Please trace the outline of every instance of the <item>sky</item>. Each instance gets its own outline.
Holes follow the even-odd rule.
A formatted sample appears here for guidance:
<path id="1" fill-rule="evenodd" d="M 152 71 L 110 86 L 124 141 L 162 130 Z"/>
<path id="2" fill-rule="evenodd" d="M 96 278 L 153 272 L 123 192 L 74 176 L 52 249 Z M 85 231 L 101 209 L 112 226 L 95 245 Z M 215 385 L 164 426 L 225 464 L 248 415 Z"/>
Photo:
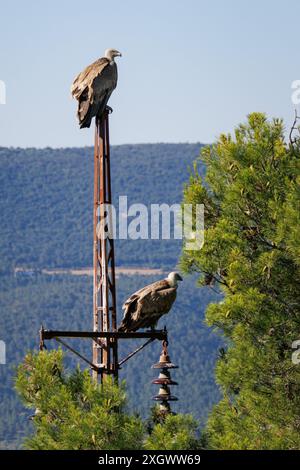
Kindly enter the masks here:
<path id="1" fill-rule="evenodd" d="M 122 51 L 123 57 L 118 59 L 119 81 L 109 103 L 114 109 L 110 122 L 111 144 L 161 142 L 194 142 L 211 143 L 222 132 L 231 132 L 252 111 L 262 111 L 271 116 L 284 118 L 287 128 L 292 124 L 294 109 L 291 99 L 291 83 L 300 78 L 299 55 L 300 0 L 212 0 L 208 1 L 198 0 L 90 0 L 85 2 L 76 0 L 25 0 L 0 1 L 0 83 L 5 83 L 7 104 L 0 104 L 0 146 L 41 147 L 87 146 L 93 144 L 93 129 L 79 129 L 76 119 L 76 101 L 70 98 L 70 86 L 75 76 L 87 65 L 103 55 L 106 48 L 112 47 Z"/>

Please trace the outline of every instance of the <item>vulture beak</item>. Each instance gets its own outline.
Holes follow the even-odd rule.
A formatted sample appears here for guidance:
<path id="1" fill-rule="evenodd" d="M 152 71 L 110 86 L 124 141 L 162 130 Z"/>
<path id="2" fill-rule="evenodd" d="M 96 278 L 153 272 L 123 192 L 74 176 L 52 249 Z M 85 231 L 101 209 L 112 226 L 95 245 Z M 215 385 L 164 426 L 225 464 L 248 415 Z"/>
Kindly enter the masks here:
<path id="1" fill-rule="evenodd" d="M 183 281 L 183 279 L 178 273 L 177 275 L 177 280 L 182 281 Z"/>
<path id="2" fill-rule="evenodd" d="M 118 52 L 117 55 L 117 56 L 122 57 L 122 53 Z"/>

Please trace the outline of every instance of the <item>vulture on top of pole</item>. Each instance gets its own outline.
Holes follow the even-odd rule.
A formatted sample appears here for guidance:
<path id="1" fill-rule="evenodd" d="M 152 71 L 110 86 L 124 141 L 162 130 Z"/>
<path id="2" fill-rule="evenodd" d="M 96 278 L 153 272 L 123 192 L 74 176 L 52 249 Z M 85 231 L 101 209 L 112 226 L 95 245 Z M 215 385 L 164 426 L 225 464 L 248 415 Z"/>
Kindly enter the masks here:
<path id="1" fill-rule="evenodd" d="M 182 277 L 177 272 L 171 272 L 167 278 L 153 283 L 144 287 L 131 295 L 125 302 L 123 306 L 124 316 L 122 321 L 118 329 L 121 332 L 133 332 L 141 328 L 149 328 L 153 329 L 161 316 L 168 313 L 172 306 L 176 298 L 176 293 L 178 285 L 178 281 L 182 281 Z"/>
<path id="2" fill-rule="evenodd" d="M 78 110 L 77 114 L 79 121 L 80 128 L 90 127 L 92 118 L 96 116 L 100 118 L 104 111 L 111 94 L 117 85 L 117 66 L 115 62 L 115 57 L 121 56 L 121 53 L 115 49 L 107 49 L 104 56 L 85 68 L 74 80 L 71 89 L 72 96 L 78 100 Z"/>

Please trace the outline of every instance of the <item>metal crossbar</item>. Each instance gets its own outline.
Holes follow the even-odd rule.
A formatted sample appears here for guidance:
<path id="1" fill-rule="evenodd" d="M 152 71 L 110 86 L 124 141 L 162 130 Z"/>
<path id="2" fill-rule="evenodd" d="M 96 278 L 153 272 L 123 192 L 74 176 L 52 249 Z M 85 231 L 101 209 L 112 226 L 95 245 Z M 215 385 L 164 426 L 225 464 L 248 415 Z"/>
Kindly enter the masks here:
<path id="1" fill-rule="evenodd" d="M 50 330 L 44 329 L 42 325 L 40 332 L 40 349 L 45 348 L 44 341 L 54 339 L 91 366 L 90 367 L 99 374 L 105 371 L 107 375 L 113 373 L 114 376 L 116 371 L 111 371 L 103 365 L 99 366 L 99 363 L 93 363 L 60 338 L 89 338 L 93 339 L 98 347 L 102 348 L 106 348 L 106 343 L 100 344 L 96 341 L 99 338 L 104 338 L 108 341 L 122 339 L 133 339 L 148 338 L 148 340 L 116 364 L 117 369 L 135 355 L 155 340 L 167 341 L 167 330 L 154 330 L 143 332 L 133 332 L 103 331 L 72 331 Z"/>

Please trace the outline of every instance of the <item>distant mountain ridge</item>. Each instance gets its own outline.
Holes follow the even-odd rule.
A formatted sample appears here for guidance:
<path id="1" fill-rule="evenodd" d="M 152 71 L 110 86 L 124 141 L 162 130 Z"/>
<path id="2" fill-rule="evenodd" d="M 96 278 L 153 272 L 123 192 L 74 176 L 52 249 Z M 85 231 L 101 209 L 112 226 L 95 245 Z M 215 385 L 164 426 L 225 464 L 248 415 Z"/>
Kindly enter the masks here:
<path id="1" fill-rule="evenodd" d="M 5 272 L 15 266 L 42 267 L 83 267 L 92 265 L 92 215 L 93 193 L 93 148 L 40 149 L 1 148 L 0 150 L 0 212 L 2 216 L 2 223 L 0 229 L 0 257 L 2 261 L 0 270 Z M 181 202 L 183 186 L 189 176 L 188 168 L 199 154 L 202 144 L 141 144 L 113 146 L 111 152 L 111 166 L 114 203 L 118 203 L 118 197 L 124 195 L 128 196 L 128 204 L 141 203 L 148 205 L 152 203 L 163 203 L 172 204 Z M 116 245 L 117 265 L 145 265 L 153 267 L 165 267 L 176 264 L 180 247 L 180 241 L 150 240 L 119 240 Z"/>

